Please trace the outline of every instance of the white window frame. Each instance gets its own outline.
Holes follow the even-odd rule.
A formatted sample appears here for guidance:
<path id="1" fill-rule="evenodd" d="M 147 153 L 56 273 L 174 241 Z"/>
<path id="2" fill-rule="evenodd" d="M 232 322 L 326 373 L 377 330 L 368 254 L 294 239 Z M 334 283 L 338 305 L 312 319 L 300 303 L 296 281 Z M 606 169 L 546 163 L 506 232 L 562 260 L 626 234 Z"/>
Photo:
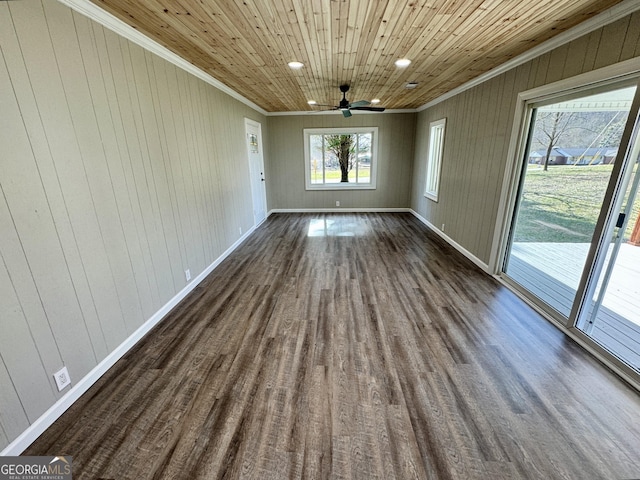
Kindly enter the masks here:
<path id="1" fill-rule="evenodd" d="M 429 143 L 427 160 L 426 164 L 425 187 L 424 196 L 436 202 L 438 201 L 441 167 L 443 155 L 446 123 L 446 118 L 444 118 L 430 123 L 429 136 Z"/>
<path id="2" fill-rule="evenodd" d="M 378 127 L 354 127 L 348 128 L 337 127 L 335 128 L 322 128 L 304 129 L 304 151 L 305 173 L 305 184 L 306 190 L 369 190 L 376 189 L 378 159 L 377 157 Z M 321 184 L 311 183 L 310 135 L 329 135 L 362 134 L 367 133 L 372 134 L 371 147 L 370 174 L 370 183 L 353 183 L 353 182 Z"/>

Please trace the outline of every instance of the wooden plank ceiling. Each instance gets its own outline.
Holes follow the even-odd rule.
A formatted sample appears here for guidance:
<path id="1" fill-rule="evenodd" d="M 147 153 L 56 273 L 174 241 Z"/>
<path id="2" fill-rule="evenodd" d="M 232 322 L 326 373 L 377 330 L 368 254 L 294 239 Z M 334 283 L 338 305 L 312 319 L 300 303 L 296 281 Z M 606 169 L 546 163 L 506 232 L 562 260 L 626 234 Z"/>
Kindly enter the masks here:
<path id="1" fill-rule="evenodd" d="M 347 98 L 351 101 L 379 98 L 382 106 L 392 109 L 409 109 L 416 108 L 616 4 L 622 0 L 209 0 L 91 0 L 96 4 L 163 45 L 269 112 L 314 110 L 306 102 L 313 99 L 321 104 L 337 105 L 341 97 L 338 86 L 344 83 L 352 85 Z M 406 68 L 396 68 L 394 60 L 407 57 L 413 62 Z M 296 60 L 305 64 L 301 70 L 291 70 L 286 63 Z M 404 88 L 407 82 L 418 82 L 418 87 L 412 90 Z"/>

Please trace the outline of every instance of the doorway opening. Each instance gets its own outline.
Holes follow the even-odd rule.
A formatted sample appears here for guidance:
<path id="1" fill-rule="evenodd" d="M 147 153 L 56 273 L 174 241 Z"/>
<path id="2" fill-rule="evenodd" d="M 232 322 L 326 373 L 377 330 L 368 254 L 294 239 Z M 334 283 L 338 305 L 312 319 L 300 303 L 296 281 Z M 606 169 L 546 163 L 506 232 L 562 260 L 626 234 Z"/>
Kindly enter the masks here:
<path id="1" fill-rule="evenodd" d="M 527 103 L 527 110 L 517 191 L 500 276 L 568 328 L 575 328 L 635 371 L 640 373 L 640 237 L 640 197 L 637 193 L 640 176 L 638 172 L 638 96 L 637 79 L 601 85 L 548 98 L 533 99 Z"/>
<path id="2" fill-rule="evenodd" d="M 261 130 L 261 124 L 245 117 L 245 124 L 247 151 L 248 157 L 254 220 L 254 226 L 261 224 L 266 218 L 266 192 L 264 168 L 263 148 Z"/>

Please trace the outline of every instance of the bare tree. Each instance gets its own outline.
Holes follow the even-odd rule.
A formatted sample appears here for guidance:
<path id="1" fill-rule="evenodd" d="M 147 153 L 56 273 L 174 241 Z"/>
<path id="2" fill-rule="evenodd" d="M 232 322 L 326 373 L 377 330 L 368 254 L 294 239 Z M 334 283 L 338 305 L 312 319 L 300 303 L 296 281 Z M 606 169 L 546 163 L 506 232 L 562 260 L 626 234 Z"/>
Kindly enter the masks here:
<path id="1" fill-rule="evenodd" d="M 537 139 L 541 144 L 545 146 L 546 150 L 544 158 L 543 170 L 547 171 L 551 154 L 553 149 L 559 142 L 562 137 L 569 130 L 574 112 L 541 112 L 537 115 L 536 120 L 535 132 L 537 133 Z"/>
<path id="2" fill-rule="evenodd" d="M 356 135 L 348 134 L 343 135 L 326 135 L 326 148 L 335 155 L 339 163 L 341 171 L 341 182 L 349 182 L 348 176 L 349 172 L 353 167 L 356 157 Z"/>

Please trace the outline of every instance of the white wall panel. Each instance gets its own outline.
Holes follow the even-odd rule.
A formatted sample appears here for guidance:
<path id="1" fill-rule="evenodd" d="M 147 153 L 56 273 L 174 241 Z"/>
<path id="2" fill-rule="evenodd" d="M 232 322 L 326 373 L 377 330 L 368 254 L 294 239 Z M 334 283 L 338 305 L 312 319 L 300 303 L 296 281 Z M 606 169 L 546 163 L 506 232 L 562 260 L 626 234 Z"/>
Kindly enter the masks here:
<path id="1" fill-rule="evenodd" d="M 245 116 L 266 124 L 265 116 L 55 1 L 23 0 L 16 2 L 0 2 L 0 264 L 0 320 L 3 333 L 0 339 L 0 449 L 13 440 L 61 397 L 51 375 L 66 364 L 75 384 L 186 286 L 185 268 L 195 277 L 223 254 L 253 223 L 244 133 Z"/>
<path id="2" fill-rule="evenodd" d="M 0 350 L 2 354 L 3 363 L 10 372 L 11 383 L 6 386 L 7 391 L 3 396 L 3 402 L 15 401 L 9 396 L 14 390 L 20 398 L 34 399 L 28 403 L 24 405 L 25 412 L 30 420 L 37 418 L 55 398 L 45 370 L 20 303 L 3 262 L 0 262 L 0 309 L 3 313 L 2 321 L 3 325 L 0 337 Z M 16 429 L 14 424 L 9 429 Z"/>
<path id="3" fill-rule="evenodd" d="M 6 443 L 10 438 L 14 438 L 20 434 L 29 425 L 29 421 L 25 411 L 22 407 L 17 391 L 9 375 L 1 354 L 0 357 L 0 384 L 2 387 L 0 390 L 0 441 L 4 438 Z"/>
<path id="4" fill-rule="evenodd" d="M 15 230 L 28 264 L 28 270 L 14 273 L 18 275 L 32 275 L 51 330 L 64 362 L 68 362 L 71 374 L 77 377 L 86 374 L 97 358 L 90 337 L 98 344 L 104 338 L 92 310 L 87 304 L 87 317 L 83 316 L 77 295 L 88 292 L 80 262 L 70 265 L 68 256 L 73 256 L 76 249 L 74 232 L 70 230 L 67 205 L 60 192 L 60 185 L 52 157 L 55 147 L 52 143 L 61 144 L 60 140 L 51 141 L 44 127 L 46 114 L 32 111 L 37 100 L 32 82 L 33 73 L 27 77 L 24 70 L 28 61 L 21 53 L 30 50 L 11 42 L 11 29 L 2 24 L 2 52 L 9 71 L 0 70 L 0 94 L 2 98 L 2 118 L 0 140 L 3 151 L 0 182 L 12 222 L 0 237 L 3 244 L 5 238 L 11 238 L 11 225 Z M 30 412 L 30 419 L 44 412 L 40 396 L 34 396 L 30 401 L 39 404 L 32 409 L 25 402 L 25 411 Z M 79 278 L 79 289 L 76 289 L 71 277 L 72 268 Z M 50 100 L 45 100 L 44 110 L 49 113 L 53 108 Z M 21 3 L 19 13 L 25 13 L 27 5 Z M 51 374 L 62 365 L 51 365 Z M 43 397 L 51 388 L 47 382 Z M 64 241 L 71 246 L 64 250 Z M 42 27 L 37 21 L 33 27 Z M 17 71 L 17 77 L 12 77 L 13 71 Z M 17 26 L 22 22 L 14 21 Z"/>

